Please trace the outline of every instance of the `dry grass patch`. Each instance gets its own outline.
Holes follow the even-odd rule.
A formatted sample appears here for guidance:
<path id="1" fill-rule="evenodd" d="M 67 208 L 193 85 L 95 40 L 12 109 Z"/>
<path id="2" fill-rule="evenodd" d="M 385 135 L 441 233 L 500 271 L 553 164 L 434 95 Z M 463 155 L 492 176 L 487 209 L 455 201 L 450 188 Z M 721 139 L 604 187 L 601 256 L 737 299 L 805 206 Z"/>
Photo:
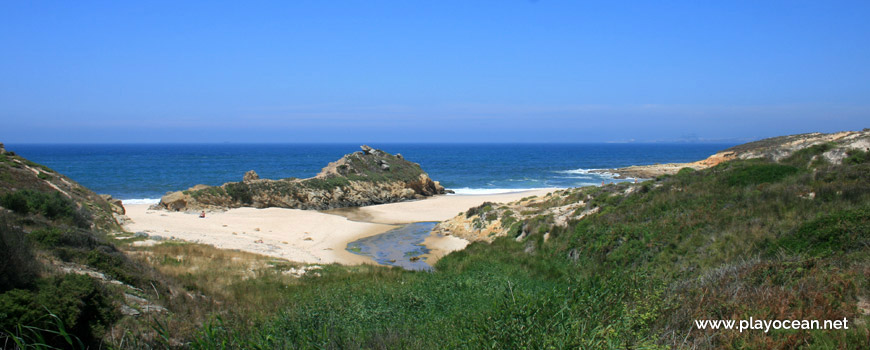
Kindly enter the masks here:
<path id="1" fill-rule="evenodd" d="M 133 248 L 129 253 L 152 266 L 163 274 L 177 279 L 185 289 L 191 292 L 197 292 L 217 298 L 228 299 L 243 303 L 252 299 L 262 299 L 258 296 L 241 294 L 236 291 L 246 283 L 259 284 L 253 280 L 266 280 L 279 284 L 299 284 L 298 278 L 287 276 L 282 272 L 302 266 L 285 260 L 242 251 L 221 249 L 208 245 L 188 243 L 168 242 L 150 247 Z M 246 290 L 250 288 L 240 288 Z"/>
<path id="2" fill-rule="evenodd" d="M 153 267 L 165 280 L 160 283 L 170 287 L 168 291 L 148 291 L 169 309 L 171 313 L 154 315 L 150 321 L 143 323 L 132 319 L 119 323 L 113 333 L 117 346 L 123 339 L 140 338 L 145 344 L 127 344 L 133 348 L 146 347 L 160 343 L 179 345 L 199 331 L 204 323 L 218 317 L 228 324 L 244 328 L 287 304 L 286 289 L 293 285 L 297 285 L 314 274 L 309 273 L 302 276 L 286 273 L 292 269 L 299 270 L 303 265 L 284 260 L 246 252 L 216 248 L 210 245 L 176 242 L 165 242 L 154 246 L 140 247 L 129 245 L 124 248 L 129 256 Z"/>

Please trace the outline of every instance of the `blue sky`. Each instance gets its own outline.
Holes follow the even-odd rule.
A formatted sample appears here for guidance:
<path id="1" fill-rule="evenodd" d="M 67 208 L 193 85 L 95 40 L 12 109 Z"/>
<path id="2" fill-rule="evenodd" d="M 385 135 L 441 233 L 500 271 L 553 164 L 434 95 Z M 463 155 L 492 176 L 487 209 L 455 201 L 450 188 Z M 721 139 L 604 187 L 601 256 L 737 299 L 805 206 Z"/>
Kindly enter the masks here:
<path id="1" fill-rule="evenodd" d="M 869 1 L 497 1 L 295 1 L 263 2 L 5 1 L 0 4 L 0 143 L 207 142 L 596 142 L 749 139 L 795 133 L 870 128 L 870 5 Z"/>

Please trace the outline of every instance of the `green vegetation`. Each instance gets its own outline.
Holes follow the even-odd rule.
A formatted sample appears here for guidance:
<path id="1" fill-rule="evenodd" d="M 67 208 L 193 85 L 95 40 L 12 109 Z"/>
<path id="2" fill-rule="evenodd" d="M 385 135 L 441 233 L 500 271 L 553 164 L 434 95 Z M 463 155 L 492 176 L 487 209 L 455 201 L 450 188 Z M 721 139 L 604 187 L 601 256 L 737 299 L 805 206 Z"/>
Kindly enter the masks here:
<path id="1" fill-rule="evenodd" d="M 75 225 L 81 227 L 90 227 L 91 214 L 84 209 L 78 209 L 75 203 L 71 200 L 58 192 L 48 193 L 27 189 L 3 194 L 0 198 L 0 205 L 17 213 L 22 214 L 30 214 L 28 213 L 40 214 L 51 220 L 66 220 Z"/>
<path id="2" fill-rule="evenodd" d="M 476 207 L 469 208 L 465 213 L 466 218 L 470 218 L 476 215 L 484 216 L 488 212 L 492 210 L 494 203 L 488 202 L 484 202 L 484 203 Z"/>
<path id="3" fill-rule="evenodd" d="M 847 152 L 847 157 L 843 161 L 844 164 L 860 164 L 870 162 L 870 151 L 851 150 Z"/>
<path id="4" fill-rule="evenodd" d="M 838 252 L 846 252 L 858 250 L 870 246 L 870 204 L 859 208 L 839 211 L 829 214 L 823 214 L 818 218 L 802 225 L 792 234 L 782 237 L 776 246 L 798 253 L 807 253 L 813 255 L 829 255 Z"/>
<path id="5" fill-rule="evenodd" d="M 353 154 L 347 157 L 350 172 L 346 175 L 349 180 L 362 181 L 382 182 L 397 181 L 404 181 L 408 182 L 416 180 L 423 172 L 418 164 L 399 158 L 384 152 L 380 152 L 383 154 L 376 157 L 364 156 Z M 382 170 L 380 164 L 377 160 L 383 161 L 389 166 L 389 170 Z"/>
<path id="6" fill-rule="evenodd" d="M 776 182 L 790 175 L 797 173 L 798 169 L 794 167 L 786 165 L 762 163 L 754 164 L 754 162 L 749 164 L 731 163 L 726 163 L 731 166 L 730 175 L 727 179 L 727 183 L 732 186 L 743 186 L 768 182 Z"/>
<path id="7" fill-rule="evenodd" d="M 225 327 L 219 320 L 209 323 L 193 344 L 193 348 L 213 348 L 219 344 L 231 344 L 235 347 L 281 348 L 289 346 L 339 348 L 345 347 L 384 348 L 427 348 L 488 347 L 493 344 L 500 348 L 595 347 L 618 346 L 615 330 L 643 329 L 647 323 L 642 318 L 643 311 L 635 307 L 629 308 L 635 313 L 603 312 L 609 302 L 617 300 L 631 276 L 608 275 L 592 280 L 575 280 L 566 275 L 565 264 L 542 265 L 522 253 L 521 244 L 500 239 L 493 247 L 476 243 L 463 258 L 439 265 L 439 273 L 413 273 L 395 269 L 365 267 L 327 269 L 322 277 L 306 280 L 304 284 L 287 286 L 286 295 L 292 306 L 273 319 L 249 328 L 237 329 Z M 648 336 L 633 337 L 632 345 L 652 345 Z M 546 273 L 540 277 L 526 267 L 527 263 Z M 597 311 L 598 320 L 585 318 L 589 311 Z M 637 284 L 634 293 L 642 293 L 644 286 Z M 501 249 L 508 249 L 507 257 Z"/>
<path id="8" fill-rule="evenodd" d="M 125 293 L 136 293 L 146 285 L 155 290 L 167 291 L 166 281 L 157 280 L 148 268 L 131 260 L 115 247 L 105 230 L 117 229 L 108 204 L 90 191 L 68 180 L 56 181 L 63 178 L 48 168 L 19 157 L 6 154 L 0 160 L 0 227 L 0 330 L 0 348 L 98 348 L 104 345 L 111 328 L 120 318 L 119 306 L 125 304 Z M 35 172 L 25 166 L 40 170 Z"/>
<path id="9" fill-rule="evenodd" d="M 194 199 L 199 199 L 205 196 L 217 197 L 221 197 L 227 195 L 227 191 L 223 187 L 217 186 L 212 186 L 204 189 L 191 191 L 182 191 L 186 194 L 190 194 Z M 239 197 L 239 194 L 236 195 Z"/>
<path id="10" fill-rule="evenodd" d="M 329 177 L 324 179 L 318 178 L 313 178 L 305 180 L 301 183 L 305 186 L 309 188 L 321 190 L 330 190 L 336 187 L 341 187 L 346 186 L 350 184 L 350 180 L 345 177 Z"/>
<path id="11" fill-rule="evenodd" d="M 271 258 L 195 244 L 164 243 L 153 247 L 126 247 L 133 260 L 116 249 L 109 237 L 72 224 L 64 214 L 48 214 L 53 196 L 18 191 L 0 196 L 1 204 L 15 213 L 0 216 L 0 251 L 12 252 L 0 260 L 0 328 L 14 341 L 68 348 L 97 347 L 112 326 L 124 330 L 125 342 L 113 341 L 110 347 L 139 348 L 186 346 L 197 349 L 230 348 L 298 348 L 309 349 L 366 348 L 624 348 L 628 349 L 705 348 L 864 348 L 870 332 L 865 302 L 870 299 L 870 170 L 866 152 L 850 151 L 841 166 L 818 160 L 829 146 L 820 145 L 776 163 L 762 160 L 736 160 L 703 170 L 683 169 L 676 174 L 640 184 L 620 184 L 568 190 L 533 200 L 520 213 L 488 202 L 465 213 L 478 226 L 498 219 L 508 232 L 490 244 L 477 242 L 438 261 L 435 272 L 417 272 L 379 266 L 328 266 L 298 278 L 287 272 L 300 266 Z M 850 330 L 711 331 L 694 329 L 695 319 L 821 320 L 849 319 Z M 35 256 L 49 256 L 61 262 L 94 269 L 138 288 L 128 289 L 80 275 L 40 275 Z M 171 311 L 140 318 L 120 317 L 112 306 L 123 303 L 125 293 L 158 298 Z M 576 215 L 597 208 L 599 212 L 557 227 L 550 208 L 585 202 L 570 209 Z M 251 184 L 226 185 L 225 194 L 240 202 L 250 201 Z M 341 181 L 327 178 L 306 185 L 326 189 L 341 185 Z M 290 182 L 274 191 L 288 191 L 299 184 Z M 142 262 L 154 267 L 156 272 L 143 268 Z M 218 192 L 203 192 L 199 195 L 223 195 Z M 358 172 L 357 177 L 380 176 Z"/>
<path id="12" fill-rule="evenodd" d="M 334 174 L 324 177 L 317 177 L 305 179 L 288 178 L 283 180 L 251 183 L 241 182 L 228 183 L 222 186 L 214 186 L 196 190 L 186 190 L 182 192 L 205 204 L 222 203 L 221 199 L 229 196 L 232 201 L 241 205 L 251 205 L 254 201 L 254 194 L 268 194 L 282 197 L 293 196 L 301 196 L 306 189 L 328 191 L 349 186 L 352 181 L 359 181 L 377 183 L 400 181 L 409 182 L 412 187 L 423 172 L 419 165 L 381 151 L 377 156 L 363 156 L 355 153 L 345 156 L 346 164 L 341 164 L 335 168 L 339 175 Z M 388 165 L 385 170 L 381 165 Z M 422 192 L 422 187 L 415 190 Z M 300 201 L 306 200 L 300 197 Z"/>
<path id="13" fill-rule="evenodd" d="M 378 156 L 362 156 L 358 154 L 350 154 L 345 157 L 347 164 L 339 165 L 336 169 L 341 176 L 331 176 L 324 178 L 311 178 L 300 181 L 300 185 L 308 188 L 322 190 L 331 190 L 337 187 L 348 186 L 351 181 L 362 181 L 378 183 L 383 182 L 401 181 L 410 182 L 418 179 L 423 172 L 419 165 L 407 161 L 381 151 Z M 380 164 L 385 164 L 389 166 L 385 171 Z"/>
<path id="14" fill-rule="evenodd" d="M 23 334 L 17 325 L 26 325 L 42 330 L 36 333 L 41 336 L 45 344 L 54 347 L 65 347 L 70 345 L 66 338 L 73 334 L 82 344 L 97 344 L 107 328 L 117 317 L 110 301 L 106 297 L 101 285 L 88 276 L 72 274 L 40 280 L 37 290 L 13 289 L 0 295 L 0 309 L 4 317 L 0 317 L 0 328 L 8 331 L 18 329 L 19 336 Z M 47 331 L 58 327 L 69 334 L 64 336 Z M 51 315 L 56 317 L 46 317 Z"/>
<path id="15" fill-rule="evenodd" d="M 252 193 L 250 187 L 246 183 L 242 182 L 236 183 L 229 183 L 224 186 L 227 194 L 231 197 L 233 201 L 238 202 L 242 204 L 251 204 L 253 200 Z"/>
<path id="16" fill-rule="evenodd" d="M 812 171 L 799 166 L 754 161 L 733 161 L 704 171 L 683 171 L 654 185 L 642 184 L 630 195 L 623 194 L 631 185 L 613 185 L 602 188 L 569 190 L 560 198 L 547 198 L 541 209 L 593 196 L 586 209 L 600 206 L 603 210 L 563 228 L 552 227 L 551 217 L 541 216 L 509 224 L 516 235 L 524 225 L 530 235 L 518 243 L 512 233 L 489 244 L 476 243 L 439 261 L 434 274 L 375 267 L 354 268 L 328 267 L 321 277 L 286 286 L 282 311 L 251 325 L 228 327 L 224 318 L 209 322 L 192 343 L 193 348 L 211 348 L 221 344 L 254 348 L 292 347 L 311 348 L 482 348 L 780 348 L 785 347 L 860 348 L 866 339 L 868 317 L 854 308 L 859 299 L 868 299 L 868 240 L 870 187 L 868 163 L 839 166 L 824 165 Z M 752 332 L 692 330 L 694 319 L 749 319 L 849 319 L 855 328 L 837 331 L 792 331 Z M 484 216 L 493 206 L 482 205 L 469 211 Z M 545 243 L 540 236 L 549 231 L 550 239 Z"/>

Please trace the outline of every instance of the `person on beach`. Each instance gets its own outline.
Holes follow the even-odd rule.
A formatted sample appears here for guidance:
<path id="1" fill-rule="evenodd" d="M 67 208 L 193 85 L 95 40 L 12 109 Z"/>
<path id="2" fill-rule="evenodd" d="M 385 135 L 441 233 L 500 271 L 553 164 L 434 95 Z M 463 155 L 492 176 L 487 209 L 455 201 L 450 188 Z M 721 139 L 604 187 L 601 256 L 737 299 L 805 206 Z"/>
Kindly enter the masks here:
<path id="1" fill-rule="evenodd" d="M 206 216 L 205 211 L 202 211 L 200 215 L 198 216 L 201 218 L 205 218 Z"/>

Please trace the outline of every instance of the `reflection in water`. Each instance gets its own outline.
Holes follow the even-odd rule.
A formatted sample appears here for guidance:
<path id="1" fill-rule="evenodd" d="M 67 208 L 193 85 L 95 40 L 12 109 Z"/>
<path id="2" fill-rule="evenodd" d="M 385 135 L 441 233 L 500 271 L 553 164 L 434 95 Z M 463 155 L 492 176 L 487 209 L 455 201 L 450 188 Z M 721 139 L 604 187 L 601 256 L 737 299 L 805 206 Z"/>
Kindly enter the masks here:
<path id="1" fill-rule="evenodd" d="M 399 266 L 411 270 L 429 270 L 433 268 L 425 262 L 425 257 L 420 257 L 430 251 L 424 246 L 423 242 L 437 222 L 421 222 L 407 225 L 376 235 L 360 239 L 349 243 L 346 250 L 356 254 L 370 257 L 380 264 L 394 266 Z"/>

